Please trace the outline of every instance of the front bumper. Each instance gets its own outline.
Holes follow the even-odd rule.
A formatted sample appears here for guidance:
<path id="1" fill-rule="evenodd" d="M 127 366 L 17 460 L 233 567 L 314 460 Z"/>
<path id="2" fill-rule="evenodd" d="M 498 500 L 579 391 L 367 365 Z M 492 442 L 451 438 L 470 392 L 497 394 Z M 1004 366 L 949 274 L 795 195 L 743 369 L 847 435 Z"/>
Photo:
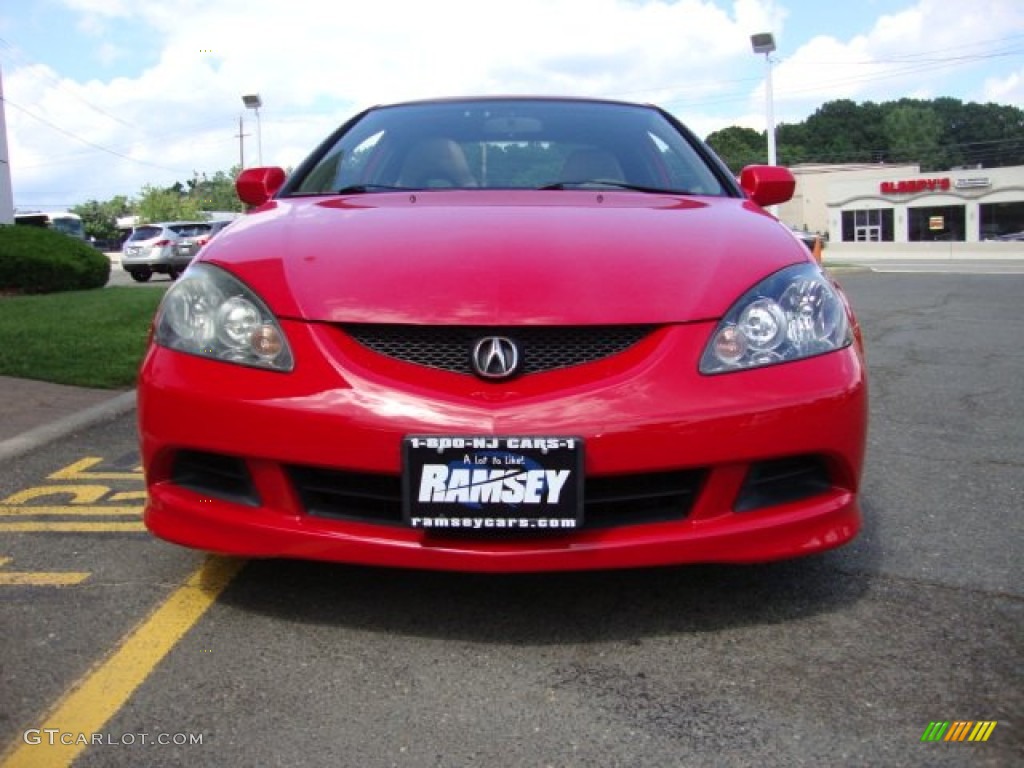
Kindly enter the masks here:
<path id="1" fill-rule="evenodd" d="M 866 433 L 866 387 L 862 358 L 855 347 L 813 359 L 747 372 L 707 377 L 696 373 L 695 363 L 711 331 L 710 323 L 665 327 L 624 353 L 600 362 L 526 377 L 500 385 L 389 360 L 360 347 L 337 328 L 284 322 L 298 365 L 291 375 L 248 369 L 152 347 L 142 368 L 139 391 L 140 432 L 148 492 L 145 524 L 158 536 L 190 547 L 243 556 L 307 558 L 386 566 L 481 571 L 521 571 L 632 567 L 691 562 L 754 562 L 805 555 L 839 546 L 853 538 L 861 526 L 857 497 Z M 619 518 L 614 525 L 537 537 L 475 538 L 408 528 L 396 520 L 310 514 L 307 498 L 296 480 L 296 467 L 308 473 L 341 471 L 388 483 L 400 478 L 402 437 L 408 434 L 575 435 L 584 438 L 586 478 L 627 478 L 637 474 L 689 472 L 699 477 L 685 511 L 659 520 Z M 795 457 L 821 468 L 824 479 L 795 494 L 785 492 L 785 479 L 758 504 L 742 503 L 753 473 Z M 183 483 L 179 464 L 183 452 L 240 467 L 253 492 L 248 496 L 215 480 Z"/>

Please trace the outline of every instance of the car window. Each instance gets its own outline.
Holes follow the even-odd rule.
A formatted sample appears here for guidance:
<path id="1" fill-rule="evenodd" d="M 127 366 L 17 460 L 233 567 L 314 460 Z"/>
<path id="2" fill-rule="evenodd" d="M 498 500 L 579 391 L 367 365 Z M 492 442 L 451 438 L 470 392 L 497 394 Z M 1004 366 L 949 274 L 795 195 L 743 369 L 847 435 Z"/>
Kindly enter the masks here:
<path id="1" fill-rule="evenodd" d="M 318 160 L 303 164 L 281 194 L 328 194 L 343 190 L 467 188 L 506 189 L 564 188 L 579 186 L 624 186 L 707 195 L 731 194 L 721 180 L 721 169 L 712 168 L 695 145 L 665 114 L 653 108 L 615 103 L 527 100 L 440 102 L 401 105 L 369 110 L 332 143 L 320 150 Z"/>
<path id="2" fill-rule="evenodd" d="M 162 227 L 152 226 L 136 227 L 128 239 L 130 241 L 139 241 L 152 239 L 159 236 L 162 231 Z"/>
<path id="3" fill-rule="evenodd" d="M 169 227 L 170 230 L 181 237 L 193 237 L 208 232 L 210 228 L 208 224 L 177 224 Z"/>

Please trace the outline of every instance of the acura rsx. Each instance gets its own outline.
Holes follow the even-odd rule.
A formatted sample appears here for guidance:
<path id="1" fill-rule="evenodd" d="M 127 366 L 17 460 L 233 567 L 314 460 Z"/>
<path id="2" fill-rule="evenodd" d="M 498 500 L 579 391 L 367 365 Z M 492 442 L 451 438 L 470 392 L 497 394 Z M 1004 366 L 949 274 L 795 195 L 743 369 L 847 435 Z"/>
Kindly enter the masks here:
<path id="1" fill-rule="evenodd" d="M 304 558 L 387 566 L 475 571 L 531 571 L 772 560 L 821 552 L 852 540 L 862 525 L 858 497 L 866 434 L 867 385 L 859 328 L 841 289 L 785 225 L 764 209 L 793 196 L 794 176 L 779 166 L 747 166 L 738 178 L 676 118 L 657 107 L 598 100 L 538 98 L 478 98 L 414 102 L 370 108 L 344 123 L 289 175 L 279 168 L 248 168 L 235 183 L 250 212 L 206 246 L 162 301 L 139 377 L 139 429 L 148 494 L 145 522 L 154 535 L 190 547 L 242 556 Z"/>

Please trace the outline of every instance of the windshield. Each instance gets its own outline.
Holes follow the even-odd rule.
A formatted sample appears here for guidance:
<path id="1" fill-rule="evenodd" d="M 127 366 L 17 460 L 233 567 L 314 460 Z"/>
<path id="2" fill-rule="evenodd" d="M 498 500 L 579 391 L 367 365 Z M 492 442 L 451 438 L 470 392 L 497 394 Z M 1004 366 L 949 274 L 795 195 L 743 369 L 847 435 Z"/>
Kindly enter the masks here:
<path id="1" fill-rule="evenodd" d="M 333 194 L 339 192 L 369 192 L 399 189 L 521 189 L 618 188 L 706 195 L 733 194 L 722 181 L 723 172 L 710 166 L 692 142 L 672 121 L 655 108 L 602 102 L 511 99 L 498 99 L 407 104 L 370 110 L 331 143 L 322 147 L 289 181 L 281 195 Z"/>
<path id="2" fill-rule="evenodd" d="M 167 227 L 173 232 L 182 237 L 197 237 L 209 233 L 211 228 L 210 224 L 180 224 Z"/>
<path id="3" fill-rule="evenodd" d="M 85 235 L 83 223 L 79 218 L 70 217 L 55 216 L 51 218 L 51 225 L 53 229 L 67 235 L 84 239 Z"/>
<path id="4" fill-rule="evenodd" d="M 153 226 L 143 226 L 135 229 L 127 240 L 132 241 L 140 241 L 152 239 L 160 235 L 163 231 L 161 227 Z"/>

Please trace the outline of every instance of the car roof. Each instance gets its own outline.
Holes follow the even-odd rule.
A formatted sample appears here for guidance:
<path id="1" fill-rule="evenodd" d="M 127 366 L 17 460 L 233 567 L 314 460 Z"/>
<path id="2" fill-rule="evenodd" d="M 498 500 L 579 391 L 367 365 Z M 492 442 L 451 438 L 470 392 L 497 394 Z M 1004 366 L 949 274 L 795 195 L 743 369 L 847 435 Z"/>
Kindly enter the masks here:
<path id="1" fill-rule="evenodd" d="M 506 102 L 510 103 L 527 101 L 536 102 L 568 103 L 585 104 L 603 104 L 620 106 L 641 107 L 657 109 L 654 104 L 604 98 L 570 96 L 534 95 L 476 95 L 474 96 L 433 98 L 403 101 L 399 102 L 377 104 L 369 109 L 377 109 L 404 106 L 493 102 Z"/>

